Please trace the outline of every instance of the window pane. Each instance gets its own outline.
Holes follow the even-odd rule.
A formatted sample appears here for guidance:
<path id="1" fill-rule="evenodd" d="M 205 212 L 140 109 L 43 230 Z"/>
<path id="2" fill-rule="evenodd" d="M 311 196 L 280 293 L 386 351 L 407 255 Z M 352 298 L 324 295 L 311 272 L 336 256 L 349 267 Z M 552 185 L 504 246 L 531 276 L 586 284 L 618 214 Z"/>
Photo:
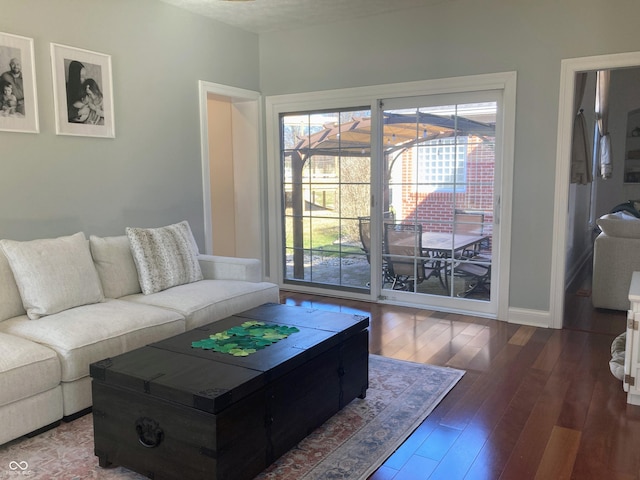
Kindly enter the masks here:
<path id="1" fill-rule="evenodd" d="M 360 240 L 358 217 L 369 216 L 371 162 L 370 155 L 370 140 L 371 116 L 369 110 L 356 109 L 327 112 L 309 112 L 281 116 L 282 140 L 282 161 L 284 197 L 285 281 L 302 281 L 336 287 L 369 289 L 370 268 Z"/>

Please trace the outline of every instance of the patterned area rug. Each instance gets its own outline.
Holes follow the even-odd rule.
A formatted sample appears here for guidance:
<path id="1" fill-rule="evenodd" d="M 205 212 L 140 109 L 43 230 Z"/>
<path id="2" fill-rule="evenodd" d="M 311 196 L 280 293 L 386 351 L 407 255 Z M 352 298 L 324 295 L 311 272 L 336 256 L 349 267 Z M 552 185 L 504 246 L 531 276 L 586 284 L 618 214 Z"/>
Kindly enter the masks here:
<path id="1" fill-rule="evenodd" d="M 402 361 L 371 355 L 369 369 L 370 383 L 366 399 L 356 399 L 306 438 L 256 478 L 260 480 L 274 479 L 283 480 L 366 479 L 388 458 L 429 414 L 462 377 L 464 371 Z M 93 450 L 92 416 L 90 414 L 29 439 L 20 439 L 0 446 L 0 479 L 24 478 L 77 480 L 94 479 L 142 479 L 147 478 L 120 467 L 103 469 L 98 466 Z"/>

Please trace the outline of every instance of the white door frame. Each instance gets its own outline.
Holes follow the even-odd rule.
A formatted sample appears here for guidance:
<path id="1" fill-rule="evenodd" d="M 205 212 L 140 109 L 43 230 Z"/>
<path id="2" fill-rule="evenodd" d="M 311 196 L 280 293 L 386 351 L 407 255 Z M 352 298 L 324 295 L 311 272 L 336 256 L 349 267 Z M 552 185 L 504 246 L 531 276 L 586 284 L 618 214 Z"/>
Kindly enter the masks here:
<path id="1" fill-rule="evenodd" d="M 556 178 L 554 203 L 555 209 L 553 229 L 552 270 L 550 285 L 550 327 L 559 329 L 563 326 L 564 308 L 566 256 L 567 227 L 568 217 L 568 204 L 570 181 L 571 149 L 574 117 L 573 106 L 575 90 L 575 77 L 578 72 L 640 66 L 640 52 L 624 53 L 568 59 L 561 61 L 561 69 L 557 144 L 556 163 Z"/>
<path id="2" fill-rule="evenodd" d="M 248 189 L 255 187 L 259 192 L 263 191 L 261 151 L 263 151 L 262 144 L 262 110 L 261 93 L 253 91 L 199 80 L 200 133 L 201 137 L 201 154 L 204 222 L 205 254 L 211 254 L 213 247 L 212 242 L 213 232 L 211 213 L 210 155 L 208 133 L 208 107 L 207 100 L 209 93 L 229 100 L 233 105 L 250 104 L 252 108 L 242 109 L 242 121 L 239 130 L 249 125 L 249 132 L 240 132 L 233 128 L 234 144 L 242 145 L 246 140 L 246 135 L 255 135 L 255 155 L 250 155 L 251 158 L 237 159 L 242 162 L 244 170 L 253 172 L 255 179 L 240 179 Z M 253 245 L 259 245 L 258 250 L 247 248 L 239 250 L 251 250 L 251 256 L 264 260 L 266 256 L 265 252 L 266 246 L 262 239 L 264 228 L 263 216 L 260 211 L 259 205 L 242 205 L 242 198 L 236 198 L 236 205 L 242 216 L 247 215 L 254 211 L 259 225 L 259 239 L 252 238 Z M 247 236 L 239 234 L 241 239 Z"/>
<path id="3" fill-rule="evenodd" d="M 327 108 L 327 104 L 339 107 L 370 105 L 373 113 L 378 99 L 400 97 L 423 96 L 487 90 L 503 90 L 503 133 L 502 169 L 500 177 L 502 197 L 496 200 L 496 228 L 500 228 L 501 243 L 500 248 L 499 277 L 497 310 L 494 318 L 501 320 L 508 321 L 509 280 L 510 272 L 512 195 L 515 127 L 516 71 L 422 81 L 351 88 L 327 91 L 273 96 L 265 98 L 266 118 L 267 173 L 270 190 L 268 205 L 269 224 L 276 227 L 269 230 L 269 243 L 278 246 L 282 244 L 279 189 L 280 189 L 279 113 Z M 272 280 L 282 285 L 282 254 L 278 247 L 270 250 L 269 262 L 274 276 Z M 378 301 L 376 292 L 371 289 L 370 301 Z M 376 208 L 379 199 L 373 198 L 373 207 Z M 310 293 L 316 293 L 313 289 L 306 287 Z M 327 291 L 317 291 L 321 294 Z"/>

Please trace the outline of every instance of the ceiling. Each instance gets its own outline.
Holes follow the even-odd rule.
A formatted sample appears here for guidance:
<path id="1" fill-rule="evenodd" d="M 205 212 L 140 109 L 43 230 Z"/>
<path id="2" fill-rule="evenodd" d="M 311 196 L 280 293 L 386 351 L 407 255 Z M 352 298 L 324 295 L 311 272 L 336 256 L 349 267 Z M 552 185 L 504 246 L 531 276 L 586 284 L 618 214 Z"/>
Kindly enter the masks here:
<path id="1" fill-rule="evenodd" d="M 433 5 L 452 0 L 262 0 L 236 1 L 224 0 L 161 0 L 161 1 L 242 29 L 256 33 L 263 33 L 295 29 L 382 14 L 400 10 Z"/>

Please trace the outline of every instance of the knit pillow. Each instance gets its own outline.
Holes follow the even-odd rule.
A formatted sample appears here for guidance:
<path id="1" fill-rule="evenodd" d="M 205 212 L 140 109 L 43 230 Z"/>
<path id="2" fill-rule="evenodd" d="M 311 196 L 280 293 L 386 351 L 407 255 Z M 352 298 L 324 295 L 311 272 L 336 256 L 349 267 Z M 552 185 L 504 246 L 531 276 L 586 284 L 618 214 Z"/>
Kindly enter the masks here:
<path id="1" fill-rule="evenodd" d="M 188 222 L 184 221 L 179 223 L 159 228 L 126 228 L 131 250 L 136 267 L 142 292 L 146 295 L 158 292 L 175 286 L 202 280 L 203 276 L 198 260 L 198 251 L 191 231 Z"/>
<path id="2" fill-rule="evenodd" d="M 101 302 L 104 298 L 100 281 L 92 260 L 87 240 L 82 232 L 73 235 L 50 239 L 42 239 L 27 241 L 0 240 L 0 245 L 3 249 L 14 275 L 24 306 L 30 319 L 35 319 L 75 307 L 88 304 Z"/>
<path id="3" fill-rule="evenodd" d="M 624 379 L 624 366 L 625 360 L 626 338 L 626 332 L 624 332 L 616 337 L 612 343 L 611 348 L 611 355 L 612 357 L 609 363 L 611 372 L 617 379 L 622 380 Z"/>

